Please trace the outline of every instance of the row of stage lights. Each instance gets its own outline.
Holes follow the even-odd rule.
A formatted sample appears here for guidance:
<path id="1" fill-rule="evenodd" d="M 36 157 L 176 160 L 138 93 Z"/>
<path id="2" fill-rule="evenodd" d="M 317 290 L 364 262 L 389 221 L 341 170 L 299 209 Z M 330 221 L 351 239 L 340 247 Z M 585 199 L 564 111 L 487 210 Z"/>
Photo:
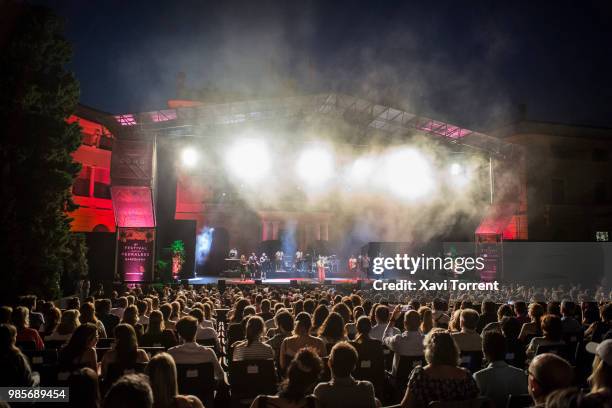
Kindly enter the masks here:
<path id="1" fill-rule="evenodd" d="M 308 189 L 320 189 L 329 184 L 335 177 L 340 176 L 345 185 L 356 188 L 381 187 L 402 198 L 415 199 L 430 193 L 436 186 L 436 173 L 428 157 L 414 147 L 401 147 L 380 155 L 366 155 L 358 158 L 342 169 L 337 169 L 336 162 L 333 150 L 323 145 L 312 145 L 304 148 L 297 157 L 295 164 L 295 173 L 304 183 Z M 235 142 L 225 153 L 225 166 L 228 172 L 243 184 L 254 184 L 264 181 L 272 172 L 270 151 L 264 141 L 256 139 L 245 139 Z M 470 181 L 470 172 L 465 165 L 452 161 L 444 174 L 450 177 L 452 187 L 463 187 Z M 188 169 L 195 168 L 200 162 L 202 156 L 196 148 L 190 146 L 183 148 L 181 154 L 181 164 Z"/>

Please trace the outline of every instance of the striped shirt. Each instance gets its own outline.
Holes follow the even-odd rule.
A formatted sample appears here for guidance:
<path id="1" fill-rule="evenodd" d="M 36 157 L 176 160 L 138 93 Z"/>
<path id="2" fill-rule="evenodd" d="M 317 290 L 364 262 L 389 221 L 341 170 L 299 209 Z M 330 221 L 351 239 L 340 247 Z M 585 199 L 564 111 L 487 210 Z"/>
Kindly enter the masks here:
<path id="1" fill-rule="evenodd" d="M 247 345 L 247 341 L 246 340 L 238 342 L 234 348 L 232 361 L 254 360 L 269 359 L 273 359 L 274 355 L 274 352 L 272 347 L 259 341 L 256 341 L 249 345 Z"/>

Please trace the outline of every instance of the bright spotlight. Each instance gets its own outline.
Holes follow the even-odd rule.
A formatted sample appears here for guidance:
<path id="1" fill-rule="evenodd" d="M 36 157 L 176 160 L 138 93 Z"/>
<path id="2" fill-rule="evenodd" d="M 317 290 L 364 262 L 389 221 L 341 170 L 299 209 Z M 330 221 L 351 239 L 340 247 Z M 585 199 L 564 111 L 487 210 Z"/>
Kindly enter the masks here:
<path id="1" fill-rule="evenodd" d="M 434 186 L 434 181 L 433 172 L 427 159 L 419 152 L 411 148 L 407 148 L 393 152 L 386 157 L 386 162 L 383 171 L 383 181 L 388 189 L 394 194 L 400 197 L 410 199 L 415 199 L 423 196 L 433 190 Z"/>
<path id="2" fill-rule="evenodd" d="M 461 165 L 457 163 L 453 163 L 450 167 L 450 171 L 451 175 L 455 176 L 461 174 L 463 171 L 463 169 Z"/>
<path id="3" fill-rule="evenodd" d="M 267 146 L 263 141 L 255 139 L 243 139 L 235 142 L 228 151 L 225 159 L 228 170 L 236 177 L 247 182 L 255 182 L 261 180 L 269 173 L 271 165 L 270 160 L 270 155 Z"/>
<path id="4" fill-rule="evenodd" d="M 297 162 L 296 169 L 299 176 L 310 186 L 322 185 L 329 181 L 333 175 L 334 171 L 334 159 L 333 155 L 329 150 L 322 147 L 312 147 L 302 152 Z"/>
<path id="5" fill-rule="evenodd" d="M 181 155 L 181 160 L 183 165 L 190 168 L 195 166 L 197 163 L 199 158 L 199 154 L 195 148 L 191 147 L 187 147 L 182 150 Z"/>
<path id="6" fill-rule="evenodd" d="M 375 169 L 375 163 L 371 158 L 363 157 L 357 159 L 352 165 L 349 170 L 348 176 L 350 184 L 365 184 L 371 178 L 373 173 Z"/>

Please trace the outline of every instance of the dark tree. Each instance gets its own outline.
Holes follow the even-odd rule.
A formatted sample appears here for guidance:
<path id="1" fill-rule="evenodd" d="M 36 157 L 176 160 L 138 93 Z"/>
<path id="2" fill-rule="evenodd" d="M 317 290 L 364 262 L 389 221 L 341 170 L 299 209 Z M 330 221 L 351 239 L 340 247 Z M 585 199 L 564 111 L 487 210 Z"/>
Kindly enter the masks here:
<path id="1" fill-rule="evenodd" d="M 75 110 L 79 96 L 79 85 L 73 75 L 65 69 L 71 57 L 71 47 L 63 36 L 63 22 L 46 8 L 9 2 L 6 15 L 12 16 L 9 25 L 5 25 L 0 38 L 0 120 L 4 134 L 0 140 L 0 257 L 2 276 L 0 299 L 9 299 L 22 293 L 33 293 L 48 298 L 60 295 L 59 281 L 62 276 L 72 280 L 87 272 L 84 239 L 70 232 L 70 220 L 66 213 L 77 208 L 71 199 L 71 186 L 81 167 L 70 156 L 82 143 L 78 124 L 69 124 L 65 121 Z"/>

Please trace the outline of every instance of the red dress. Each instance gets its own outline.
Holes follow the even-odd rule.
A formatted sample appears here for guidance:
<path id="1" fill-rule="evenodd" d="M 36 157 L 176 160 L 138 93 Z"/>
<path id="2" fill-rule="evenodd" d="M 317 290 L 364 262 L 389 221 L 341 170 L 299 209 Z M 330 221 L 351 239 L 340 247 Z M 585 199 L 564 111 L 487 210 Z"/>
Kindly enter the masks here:
<path id="1" fill-rule="evenodd" d="M 16 337 L 16 341 L 21 341 L 28 342 L 33 341 L 36 345 L 36 350 L 44 350 L 44 343 L 42 339 L 37 331 L 31 328 L 24 328 L 19 330 Z"/>

